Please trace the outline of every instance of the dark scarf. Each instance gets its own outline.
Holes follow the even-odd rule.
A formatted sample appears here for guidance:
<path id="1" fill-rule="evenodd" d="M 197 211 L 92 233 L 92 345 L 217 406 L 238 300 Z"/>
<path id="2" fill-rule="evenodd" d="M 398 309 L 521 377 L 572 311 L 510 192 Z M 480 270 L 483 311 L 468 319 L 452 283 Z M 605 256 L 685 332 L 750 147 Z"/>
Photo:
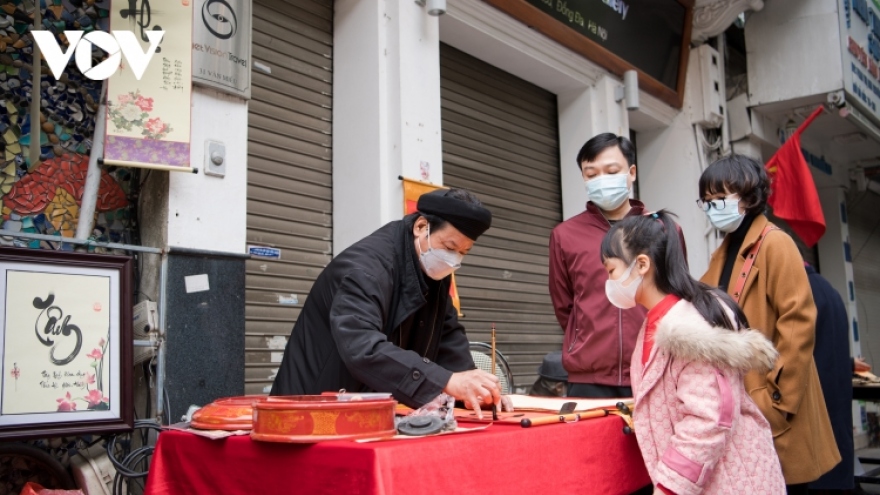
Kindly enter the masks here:
<path id="1" fill-rule="evenodd" d="M 747 214 L 743 220 L 742 224 L 733 232 L 728 235 L 730 240 L 726 249 L 724 266 L 719 280 L 718 287 L 722 290 L 726 292 L 731 278 L 733 267 L 746 236 L 753 222 L 758 214 Z"/>

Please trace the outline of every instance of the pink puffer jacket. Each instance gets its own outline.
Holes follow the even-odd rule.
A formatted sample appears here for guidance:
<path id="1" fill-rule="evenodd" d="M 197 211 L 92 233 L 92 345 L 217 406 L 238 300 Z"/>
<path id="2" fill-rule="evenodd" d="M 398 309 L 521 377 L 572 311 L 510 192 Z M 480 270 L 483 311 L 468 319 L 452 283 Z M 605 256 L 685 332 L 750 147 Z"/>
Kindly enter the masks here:
<path id="1" fill-rule="evenodd" d="M 749 330 L 736 332 L 711 326 L 689 302 L 682 300 L 675 304 L 658 323 L 652 350 L 646 365 L 641 365 L 645 328 L 640 332 L 632 359 L 631 374 L 635 399 L 634 420 L 637 439 L 652 480 L 679 495 L 720 494 L 785 495 L 786 487 L 768 423 L 743 387 L 743 376 L 749 369 L 771 369 L 777 356 L 774 346 L 760 332 Z"/>

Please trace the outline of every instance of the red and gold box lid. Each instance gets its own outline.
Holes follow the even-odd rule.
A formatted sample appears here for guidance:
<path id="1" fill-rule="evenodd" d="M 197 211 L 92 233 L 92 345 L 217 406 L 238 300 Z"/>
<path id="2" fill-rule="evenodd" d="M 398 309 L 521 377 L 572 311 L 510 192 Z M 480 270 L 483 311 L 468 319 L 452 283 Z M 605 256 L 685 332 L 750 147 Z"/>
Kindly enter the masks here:
<path id="1" fill-rule="evenodd" d="M 388 394 L 368 393 L 362 394 L 350 393 L 338 394 L 271 397 L 254 404 L 252 439 L 261 441 L 295 443 L 312 443 L 331 440 L 388 437 L 396 434 L 394 421 L 396 401 Z"/>

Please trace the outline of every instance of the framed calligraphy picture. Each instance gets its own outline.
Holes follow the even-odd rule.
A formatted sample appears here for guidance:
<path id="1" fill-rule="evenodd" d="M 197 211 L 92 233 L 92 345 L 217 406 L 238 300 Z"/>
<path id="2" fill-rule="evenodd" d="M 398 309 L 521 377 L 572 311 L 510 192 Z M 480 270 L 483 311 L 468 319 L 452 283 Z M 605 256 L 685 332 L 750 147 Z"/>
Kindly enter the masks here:
<path id="1" fill-rule="evenodd" d="M 12 248 L 0 248 L 0 408 L 0 439 L 116 432 L 133 428 L 132 391 L 132 261 L 131 257 Z"/>

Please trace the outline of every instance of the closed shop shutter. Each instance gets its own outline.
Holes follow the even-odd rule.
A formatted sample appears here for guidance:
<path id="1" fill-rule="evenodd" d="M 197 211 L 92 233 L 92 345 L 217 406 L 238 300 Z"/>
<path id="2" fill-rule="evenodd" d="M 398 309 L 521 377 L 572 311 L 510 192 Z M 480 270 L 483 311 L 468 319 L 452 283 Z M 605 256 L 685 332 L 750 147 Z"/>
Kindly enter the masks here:
<path id="1" fill-rule="evenodd" d="M 851 258 L 852 262 L 862 355 L 876 368 L 880 362 L 880 217 L 877 213 L 880 209 L 880 196 L 871 191 L 852 193 L 847 203 Z"/>
<path id="2" fill-rule="evenodd" d="M 556 96 L 523 80 L 446 45 L 441 45 L 441 87 L 444 184 L 448 186 L 464 188 L 476 194 L 493 213 L 493 227 L 479 239 L 456 275 L 464 316 L 462 320 L 471 341 L 489 342 L 491 325 L 495 322 L 498 347 L 511 364 L 515 387 L 529 387 L 537 377 L 537 368 L 545 354 L 562 348 L 562 332 L 555 318 L 548 290 L 548 244 L 551 231 L 562 219 Z"/>
<path id="3" fill-rule="evenodd" d="M 247 240 L 249 245 L 280 249 L 280 259 L 254 257 L 246 263 L 246 356 L 245 393 L 250 394 L 267 393 L 279 365 L 285 342 L 315 279 L 331 258 L 331 132 L 333 11 L 332 0 L 255 0 L 253 7 L 253 85 L 249 111 L 247 217 Z"/>

